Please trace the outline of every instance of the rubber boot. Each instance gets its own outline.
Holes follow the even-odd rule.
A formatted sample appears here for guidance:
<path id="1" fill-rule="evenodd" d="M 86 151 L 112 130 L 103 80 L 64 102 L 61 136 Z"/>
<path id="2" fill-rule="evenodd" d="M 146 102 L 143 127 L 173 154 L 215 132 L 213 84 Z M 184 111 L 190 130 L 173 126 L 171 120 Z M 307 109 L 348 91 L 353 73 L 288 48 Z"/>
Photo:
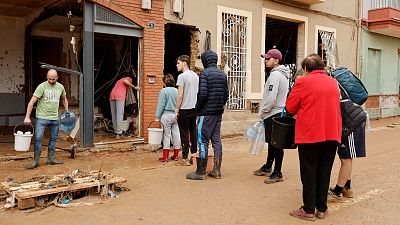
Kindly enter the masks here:
<path id="1" fill-rule="evenodd" d="M 45 163 L 48 165 L 64 164 L 63 163 L 62 161 L 58 161 L 56 158 L 56 151 L 54 150 L 48 150 L 47 162 Z"/>
<path id="2" fill-rule="evenodd" d="M 41 151 L 35 151 L 34 154 L 33 162 L 32 163 L 27 165 L 26 167 L 27 169 L 31 169 L 35 168 L 39 166 Z"/>
<path id="3" fill-rule="evenodd" d="M 206 178 L 206 172 L 207 162 L 207 158 L 205 159 L 197 157 L 196 160 L 197 165 L 196 172 L 190 173 L 186 175 L 186 178 L 192 180 L 205 180 Z"/>
<path id="4" fill-rule="evenodd" d="M 163 155 L 160 159 L 159 157 L 159 161 L 162 162 L 167 162 L 168 160 L 169 153 L 169 149 L 163 149 L 162 151 Z"/>
<path id="5" fill-rule="evenodd" d="M 170 159 L 176 161 L 178 161 L 179 149 L 174 149 L 174 152 L 173 157 L 172 155 Z"/>
<path id="6" fill-rule="evenodd" d="M 217 179 L 221 179 L 221 166 L 222 158 L 214 158 L 214 162 L 213 171 L 211 171 L 208 175 Z"/>

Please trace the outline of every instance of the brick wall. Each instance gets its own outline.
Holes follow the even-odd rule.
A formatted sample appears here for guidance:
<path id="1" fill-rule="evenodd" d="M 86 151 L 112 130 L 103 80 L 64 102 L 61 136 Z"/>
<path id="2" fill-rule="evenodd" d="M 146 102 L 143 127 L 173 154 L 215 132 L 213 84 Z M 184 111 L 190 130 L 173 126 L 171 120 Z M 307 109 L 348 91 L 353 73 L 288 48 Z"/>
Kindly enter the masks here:
<path id="1" fill-rule="evenodd" d="M 147 128 L 149 123 L 155 119 L 155 114 L 159 91 L 162 87 L 163 68 L 164 56 L 164 0 L 152 0 L 152 10 L 145 10 L 141 8 L 141 4 L 142 0 L 92 0 L 92 2 L 99 4 L 112 10 L 126 17 L 144 28 L 144 33 L 142 41 L 142 52 L 141 59 L 142 63 L 141 72 L 141 108 L 142 118 L 141 125 L 142 135 L 147 141 L 148 133 Z M 148 83 L 148 75 L 152 75 L 156 77 L 156 81 L 153 85 Z M 155 27 L 153 29 L 148 27 L 149 22 L 155 23 Z"/>

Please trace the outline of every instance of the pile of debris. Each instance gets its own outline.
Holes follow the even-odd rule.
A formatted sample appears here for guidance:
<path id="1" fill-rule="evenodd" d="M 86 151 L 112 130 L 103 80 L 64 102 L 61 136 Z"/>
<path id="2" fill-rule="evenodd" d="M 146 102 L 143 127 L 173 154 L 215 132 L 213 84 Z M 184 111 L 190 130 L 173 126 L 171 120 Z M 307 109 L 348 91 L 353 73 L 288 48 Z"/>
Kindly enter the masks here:
<path id="1" fill-rule="evenodd" d="M 11 208 L 16 206 L 20 209 L 26 209 L 34 207 L 46 207 L 50 205 L 60 206 L 60 204 L 68 204 L 74 199 L 93 194 L 98 194 L 103 198 L 110 196 L 112 197 L 116 197 L 115 191 L 128 190 L 117 185 L 126 181 L 125 178 L 115 176 L 98 170 L 93 171 L 75 170 L 70 173 L 52 176 L 48 175 L 44 175 L 33 177 L 23 181 L 18 182 L 12 179 L 1 183 L 0 189 L 5 191 L 9 196 L 6 200 L 5 208 Z"/>

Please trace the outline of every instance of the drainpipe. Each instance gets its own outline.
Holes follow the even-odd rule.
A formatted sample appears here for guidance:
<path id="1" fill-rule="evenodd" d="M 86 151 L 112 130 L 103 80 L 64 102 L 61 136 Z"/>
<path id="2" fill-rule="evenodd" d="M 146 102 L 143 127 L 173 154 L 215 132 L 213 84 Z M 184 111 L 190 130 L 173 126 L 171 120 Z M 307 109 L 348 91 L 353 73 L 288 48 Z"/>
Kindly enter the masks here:
<path id="1" fill-rule="evenodd" d="M 361 55 L 362 49 L 361 30 L 361 20 L 363 9 L 362 0 L 358 0 L 358 6 L 356 22 L 357 35 L 356 46 L 356 72 L 357 76 L 361 79 L 362 72 L 361 69 L 361 59 L 362 53 Z"/>

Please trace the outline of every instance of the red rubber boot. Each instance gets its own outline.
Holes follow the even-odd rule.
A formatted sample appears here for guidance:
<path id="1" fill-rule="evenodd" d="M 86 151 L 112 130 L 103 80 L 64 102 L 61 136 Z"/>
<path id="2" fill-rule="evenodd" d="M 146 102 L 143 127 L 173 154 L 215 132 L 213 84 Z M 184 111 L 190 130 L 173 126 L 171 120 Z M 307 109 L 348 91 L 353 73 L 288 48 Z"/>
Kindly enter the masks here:
<path id="1" fill-rule="evenodd" d="M 174 149 L 174 154 L 175 155 L 171 156 L 171 160 L 178 161 L 179 149 Z"/>
<path id="2" fill-rule="evenodd" d="M 162 162 L 167 162 L 168 160 L 169 153 L 169 149 L 165 149 L 161 150 L 163 151 L 163 157 L 159 158 L 159 161 Z"/>

